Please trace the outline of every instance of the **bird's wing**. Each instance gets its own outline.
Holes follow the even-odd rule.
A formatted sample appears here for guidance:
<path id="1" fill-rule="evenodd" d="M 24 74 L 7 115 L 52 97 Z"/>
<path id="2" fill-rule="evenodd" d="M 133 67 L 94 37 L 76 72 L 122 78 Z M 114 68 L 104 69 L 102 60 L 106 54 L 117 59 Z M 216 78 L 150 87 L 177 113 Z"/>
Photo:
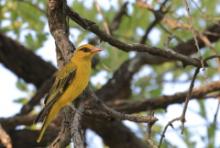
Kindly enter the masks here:
<path id="1" fill-rule="evenodd" d="M 67 65 L 66 65 L 56 73 L 52 76 L 55 77 L 55 80 L 44 101 L 45 105 L 44 109 L 40 112 L 35 121 L 36 122 L 44 121 L 42 120 L 46 117 L 54 103 L 56 102 L 67 88 L 69 85 L 74 79 L 76 71 L 76 66 L 72 63 Z"/>

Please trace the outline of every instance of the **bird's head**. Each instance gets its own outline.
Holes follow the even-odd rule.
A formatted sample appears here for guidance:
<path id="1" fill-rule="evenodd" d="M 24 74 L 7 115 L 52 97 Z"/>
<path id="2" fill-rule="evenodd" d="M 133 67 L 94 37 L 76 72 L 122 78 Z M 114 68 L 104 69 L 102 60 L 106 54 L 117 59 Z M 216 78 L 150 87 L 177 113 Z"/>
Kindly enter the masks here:
<path id="1" fill-rule="evenodd" d="M 77 48 L 74 53 L 73 57 L 77 58 L 78 60 L 78 58 L 82 59 L 86 59 L 88 60 L 92 59 L 92 57 L 100 51 L 101 51 L 101 49 L 89 44 L 84 44 L 86 45 L 83 45 Z"/>

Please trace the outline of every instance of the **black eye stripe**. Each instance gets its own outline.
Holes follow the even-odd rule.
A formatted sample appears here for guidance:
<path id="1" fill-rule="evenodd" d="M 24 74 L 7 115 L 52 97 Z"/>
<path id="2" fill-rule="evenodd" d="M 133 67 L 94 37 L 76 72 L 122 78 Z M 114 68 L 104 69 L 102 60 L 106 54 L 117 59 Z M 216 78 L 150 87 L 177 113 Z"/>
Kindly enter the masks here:
<path id="1" fill-rule="evenodd" d="M 81 49 L 80 50 L 84 52 L 89 52 L 91 50 L 89 48 L 85 47 Z"/>

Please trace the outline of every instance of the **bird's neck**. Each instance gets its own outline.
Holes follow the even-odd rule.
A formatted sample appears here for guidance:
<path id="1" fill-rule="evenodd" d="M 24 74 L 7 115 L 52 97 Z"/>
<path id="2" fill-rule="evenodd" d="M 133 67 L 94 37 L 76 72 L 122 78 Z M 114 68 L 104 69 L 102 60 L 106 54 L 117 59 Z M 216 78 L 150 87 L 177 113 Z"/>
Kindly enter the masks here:
<path id="1" fill-rule="evenodd" d="M 91 59 L 86 59 L 88 58 L 82 59 L 76 58 L 71 61 L 72 62 L 76 65 L 83 68 L 91 68 Z"/>

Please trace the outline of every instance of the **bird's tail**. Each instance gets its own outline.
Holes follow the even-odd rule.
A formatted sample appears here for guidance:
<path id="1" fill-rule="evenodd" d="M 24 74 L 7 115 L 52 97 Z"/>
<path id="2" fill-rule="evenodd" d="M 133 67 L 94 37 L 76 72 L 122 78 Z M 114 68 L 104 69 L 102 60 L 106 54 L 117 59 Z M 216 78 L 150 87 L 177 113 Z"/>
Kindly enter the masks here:
<path id="1" fill-rule="evenodd" d="M 46 129 L 48 125 L 49 124 L 47 119 L 45 119 L 42 126 L 40 133 L 40 134 L 37 139 L 37 142 L 40 143 L 41 139 L 42 139 Z"/>
<path id="2" fill-rule="evenodd" d="M 54 104 L 53 108 L 52 106 L 51 109 L 48 114 L 45 118 L 41 129 L 40 134 L 37 140 L 38 144 L 40 142 L 43 137 L 43 136 L 45 132 L 45 131 L 49 125 L 53 120 L 55 118 L 61 107 L 57 104 Z"/>

